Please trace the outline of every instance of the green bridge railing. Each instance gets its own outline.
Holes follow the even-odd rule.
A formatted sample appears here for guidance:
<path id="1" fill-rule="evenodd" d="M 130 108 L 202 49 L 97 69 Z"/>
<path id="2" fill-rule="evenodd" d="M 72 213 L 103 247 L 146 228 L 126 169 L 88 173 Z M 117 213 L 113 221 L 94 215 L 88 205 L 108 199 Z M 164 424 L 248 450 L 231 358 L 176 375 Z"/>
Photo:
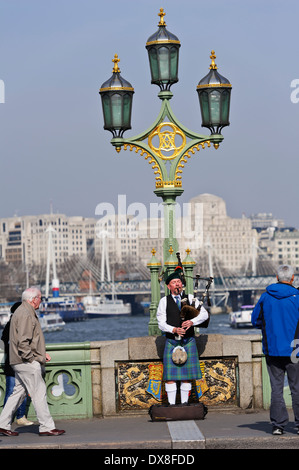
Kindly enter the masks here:
<path id="1" fill-rule="evenodd" d="M 50 412 L 54 419 L 83 418 L 93 417 L 92 396 L 91 361 L 90 342 L 83 343 L 74 343 L 52 344 L 47 344 L 47 351 L 51 357 L 51 361 L 47 363 L 45 380 L 47 385 L 47 396 Z M 2 366 L 0 372 L 0 411 L 2 411 L 6 385 L 6 380 Z M 28 418 L 36 418 L 33 406 L 30 404 L 28 412 Z M 4 361 L 4 353 L 0 351 L 0 355 L 1 365 Z"/>

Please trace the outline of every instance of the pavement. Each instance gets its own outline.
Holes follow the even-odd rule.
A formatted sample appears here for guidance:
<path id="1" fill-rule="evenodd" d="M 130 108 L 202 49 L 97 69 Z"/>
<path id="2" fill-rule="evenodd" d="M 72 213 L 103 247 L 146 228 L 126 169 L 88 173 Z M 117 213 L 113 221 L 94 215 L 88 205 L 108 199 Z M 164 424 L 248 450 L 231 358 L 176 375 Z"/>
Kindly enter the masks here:
<path id="1" fill-rule="evenodd" d="M 196 451 L 200 449 L 299 449 L 299 437 L 292 421 L 292 416 L 290 410 L 290 422 L 287 426 L 282 436 L 273 436 L 268 410 L 247 410 L 233 409 L 231 410 L 210 410 L 204 420 L 188 421 L 152 422 L 148 414 L 124 415 L 110 417 L 75 420 L 61 420 L 55 422 L 57 428 L 66 430 L 65 435 L 54 437 L 41 437 L 38 433 L 38 425 L 19 427 L 14 423 L 11 429 L 19 431 L 19 436 L 15 437 L 0 436 L 0 449 L 103 449 L 108 458 L 115 458 L 116 454 L 109 452 L 115 449 L 125 449 L 146 450 L 154 455 L 161 449 L 173 452 L 184 450 L 190 452 Z"/>

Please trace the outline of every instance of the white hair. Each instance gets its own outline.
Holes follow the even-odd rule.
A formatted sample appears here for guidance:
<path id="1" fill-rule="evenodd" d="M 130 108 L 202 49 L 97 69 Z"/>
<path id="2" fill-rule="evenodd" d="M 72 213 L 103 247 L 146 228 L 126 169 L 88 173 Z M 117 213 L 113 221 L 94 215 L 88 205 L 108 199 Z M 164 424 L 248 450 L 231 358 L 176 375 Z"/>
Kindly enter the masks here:
<path id="1" fill-rule="evenodd" d="M 31 301 L 36 297 L 38 297 L 41 293 L 39 288 L 35 287 L 29 287 L 31 288 L 27 288 L 24 292 L 23 290 L 22 297 L 22 301 Z"/>
<path id="2" fill-rule="evenodd" d="M 278 267 L 277 274 L 278 280 L 282 282 L 290 282 L 294 273 L 294 269 L 289 265 L 281 265 Z"/>

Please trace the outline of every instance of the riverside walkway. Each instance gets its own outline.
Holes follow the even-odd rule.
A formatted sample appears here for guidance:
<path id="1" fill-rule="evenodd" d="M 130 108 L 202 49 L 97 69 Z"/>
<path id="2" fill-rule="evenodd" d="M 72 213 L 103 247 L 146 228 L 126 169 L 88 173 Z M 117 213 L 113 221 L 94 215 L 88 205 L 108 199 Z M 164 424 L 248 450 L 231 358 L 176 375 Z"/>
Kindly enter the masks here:
<path id="1" fill-rule="evenodd" d="M 111 452 L 116 449 L 143 450 L 147 456 L 151 454 L 152 463 L 154 463 L 155 455 L 162 454 L 158 449 L 164 449 L 163 454 L 169 452 L 177 454 L 183 449 L 196 456 L 199 449 L 299 449 L 299 437 L 292 421 L 292 413 L 290 409 L 290 421 L 283 436 L 273 436 L 268 410 L 247 410 L 233 409 L 222 411 L 210 410 L 204 420 L 190 421 L 160 422 L 152 422 L 148 414 L 118 416 L 77 420 L 60 420 L 55 423 L 58 429 L 65 429 L 67 434 L 57 437 L 39 437 L 37 424 L 26 427 L 18 427 L 14 423 L 12 429 L 19 431 L 19 436 L 15 437 L 0 436 L 0 449 L 102 449 L 103 458 L 111 459 L 116 458 L 117 452 Z"/>

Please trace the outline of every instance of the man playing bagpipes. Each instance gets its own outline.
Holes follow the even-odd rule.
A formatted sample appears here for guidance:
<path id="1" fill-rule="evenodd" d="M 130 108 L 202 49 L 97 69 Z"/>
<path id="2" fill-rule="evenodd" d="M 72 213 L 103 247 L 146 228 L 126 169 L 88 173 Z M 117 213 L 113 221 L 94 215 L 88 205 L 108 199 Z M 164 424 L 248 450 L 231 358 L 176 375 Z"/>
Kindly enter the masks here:
<path id="1" fill-rule="evenodd" d="M 192 386 L 191 381 L 200 379 L 202 376 L 196 344 L 194 336 L 194 327 L 209 321 L 209 315 L 207 311 L 203 306 L 201 302 L 192 295 L 182 295 L 183 289 L 182 277 L 184 280 L 184 275 L 182 267 L 178 266 L 173 273 L 168 276 L 165 282 L 170 291 L 169 295 L 162 298 L 159 303 L 157 311 L 157 318 L 159 329 L 166 334 L 166 340 L 163 361 L 163 378 L 169 403 L 172 405 L 176 403 L 177 381 L 181 382 L 180 390 L 181 398 L 181 403 L 188 403 L 189 396 Z"/>

